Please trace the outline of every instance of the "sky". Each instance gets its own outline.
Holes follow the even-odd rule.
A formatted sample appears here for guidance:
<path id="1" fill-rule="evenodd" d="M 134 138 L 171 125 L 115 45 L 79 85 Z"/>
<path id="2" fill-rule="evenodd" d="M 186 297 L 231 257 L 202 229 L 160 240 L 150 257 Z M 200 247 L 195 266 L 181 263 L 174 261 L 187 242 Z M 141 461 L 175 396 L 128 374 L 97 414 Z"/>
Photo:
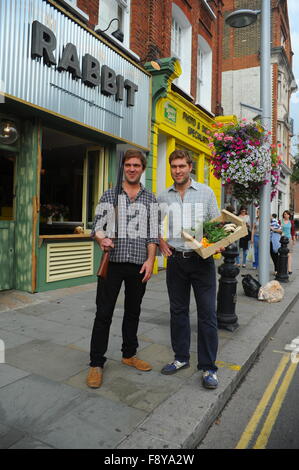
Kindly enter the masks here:
<path id="1" fill-rule="evenodd" d="M 294 132 L 295 136 L 292 140 L 292 144 L 295 145 L 296 143 L 296 135 L 299 135 L 299 0 L 288 0 L 288 10 L 290 26 L 291 34 L 291 39 L 292 49 L 294 53 L 293 60 L 293 71 L 298 87 L 298 91 L 292 94 L 291 101 L 291 108 L 290 112 L 291 116 L 294 120 Z M 299 137 L 298 142 L 299 144 Z"/>

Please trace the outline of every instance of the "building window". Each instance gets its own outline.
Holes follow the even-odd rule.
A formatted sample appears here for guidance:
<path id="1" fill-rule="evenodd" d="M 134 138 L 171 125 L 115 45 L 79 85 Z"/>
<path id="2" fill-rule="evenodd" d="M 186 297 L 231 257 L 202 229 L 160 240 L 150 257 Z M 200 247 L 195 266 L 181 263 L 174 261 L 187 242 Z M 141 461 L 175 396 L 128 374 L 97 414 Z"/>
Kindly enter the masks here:
<path id="1" fill-rule="evenodd" d="M 105 30 L 109 24 L 112 19 L 117 18 L 119 22 L 116 21 L 112 22 L 110 27 L 105 33 L 110 36 L 118 42 L 123 45 L 129 48 L 130 42 L 130 0 L 101 0 L 99 6 L 99 23 L 96 29 Z M 119 40 L 112 35 L 112 33 L 119 28 L 123 32 L 124 36 L 123 42 L 117 41 Z"/>
<path id="2" fill-rule="evenodd" d="M 198 39 L 197 71 L 197 91 L 196 102 L 207 109 L 209 111 L 211 111 L 211 99 L 212 89 L 211 85 L 212 81 L 212 49 L 203 37 L 199 36 Z"/>
<path id="3" fill-rule="evenodd" d="M 179 58 L 181 57 L 182 34 L 182 29 L 180 25 L 176 20 L 174 17 L 172 20 L 171 46 L 172 54 Z"/>
<path id="4" fill-rule="evenodd" d="M 210 173 L 211 175 L 210 168 L 210 162 L 209 158 L 205 157 L 204 160 L 204 184 L 208 185 L 209 187 L 210 183 Z"/>
<path id="5" fill-rule="evenodd" d="M 172 82 L 188 94 L 190 94 L 191 70 L 191 57 L 192 35 L 192 26 L 182 11 L 174 2 L 172 5 L 172 19 L 171 42 L 171 55 L 180 60 L 182 71 L 182 75 Z"/>
<path id="6" fill-rule="evenodd" d="M 79 17 L 82 20 L 86 22 L 89 21 L 89 15 L 80 9 L 77 4 L 77 0 L 58 0 L 61 5 L 65 7 L 72 13 Z"/>
<path id="7" fill-rule="evenodd" d="M 281 103 L 282 97 L 282 78 L 281 73 L 278 73 L 278 103 Z"/>
<path id="8" fill-rule="evenodd" d="M 44 127 L 42 142 L 42 161 L 40 199 L 40 235 L 72 234 L 78 225 L 90 230 L 94 219 L 95 209 L 100 196 L 108 187 L 108 165 L 109 157 L 104 148 L 84 139 Z"/>

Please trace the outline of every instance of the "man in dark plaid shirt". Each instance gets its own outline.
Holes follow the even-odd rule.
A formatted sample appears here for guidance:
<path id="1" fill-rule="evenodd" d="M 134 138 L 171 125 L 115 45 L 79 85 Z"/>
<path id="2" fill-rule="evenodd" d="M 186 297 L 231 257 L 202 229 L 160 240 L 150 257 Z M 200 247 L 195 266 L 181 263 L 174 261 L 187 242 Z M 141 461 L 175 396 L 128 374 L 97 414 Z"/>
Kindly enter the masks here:
<path id="1" fill-rule="evenodd" d="M 118 198 L 117 213 L 117 233 L 115 233 L 114 216 L 115 218 L 114 203 L 115 192 L 112 188 L 103 194 L 97 207 L 93 231 L 94 237 L 103 250 L 110 250 L 110 258 L 107 279 L 98 278 L 97 299 L 96 298 L 97 310 L 92 333 L 90 356 L 90 367 L 87 379 L 87 385 L 92 388 L 97 388 L 101 386 L 103 373 L 103 367 L 106 360 L 105 354 L 108 346 L 109 334 L 115 304 L 123 281 L 125 285 L 125 297 L 122 330 L 123 341 L 122 346 L 123 363 L 143 371 L 151 371 L 151 365 L 137 358 L 136 353 L 138 346 L 137 333 L 142 299 L 145 293 L 146 285 L 152 274 L 157 245 L 159 244 L 158 231 L 157 201 L 152 193 L 144 188 L 140 182 L 141 176 L 146 167 L 146 160 L 142 152 L 135 150 L 128 150 L 124 157 L 124 180 L 121 193 Z"/>

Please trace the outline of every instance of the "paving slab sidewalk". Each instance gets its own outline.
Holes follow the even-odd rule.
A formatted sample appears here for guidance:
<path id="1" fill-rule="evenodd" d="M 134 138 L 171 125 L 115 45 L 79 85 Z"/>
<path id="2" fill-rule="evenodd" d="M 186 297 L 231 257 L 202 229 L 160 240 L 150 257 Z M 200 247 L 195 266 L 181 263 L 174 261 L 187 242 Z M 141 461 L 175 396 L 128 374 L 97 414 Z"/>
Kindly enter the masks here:
<path id="1" fill-rule="evenodd" d="M 245 297 L 241 282 L 241 274 L 250 273 L 255 276 L 256 272 L 250 269 L 241 269 L 238 280 L 236 312 L 238 316 L 239 328 L 233 332 L 219 330 L 218 374 L 220 383 L 217 390 L 204 390 L 201 384 L 201 375 L 196 369 L 196 323 L 195 302 L 192 296 L 190 307 L 190 316 L 192 328 L 191 349 L 191 367 L 180 372 L 173 377 L 160 374 L 161 367 L 173 358 L 170 342 L 169 319 L 169 306 L 165 283 L 165 271 L 161 271 L 149 281 L 143 304 L 139 332 L 139 357 L 150 362 L 154 368 L 151 372 L 142 373 L 121 363 L 121 334 L 123 290 L 118 299 L 112 324 L 103 385 L 99 390 L 88 389 L 85 383 L 89 360 L 89 344 L 95 309 L 95 284 L 35 294 L 12 291 L 0 293 L 0 339 L 5 343 L 5 363 L 0 365 L 0 448 L 36 449 L 41 448 L 73 449 L 78 448 L 121 449 L 193 449 L 205 434 L 259 354 L 298 299 L 299 285 L 298 245 L 293 254 L 293 273 L 288 283 L 282 284 L 286 294 L 281 302 L 272 304 Z"/>

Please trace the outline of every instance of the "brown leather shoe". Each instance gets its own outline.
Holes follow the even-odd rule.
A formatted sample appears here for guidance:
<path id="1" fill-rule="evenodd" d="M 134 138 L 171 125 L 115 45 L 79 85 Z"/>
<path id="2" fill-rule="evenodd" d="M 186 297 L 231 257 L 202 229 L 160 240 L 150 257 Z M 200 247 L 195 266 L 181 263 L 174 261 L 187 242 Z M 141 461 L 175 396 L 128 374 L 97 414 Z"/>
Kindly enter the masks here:
<path id="1" fill-rule="evenodd" d="M 90 367 L 86 381 L 88 387 L 93 388 L 98 388 L 100 387 L 102 383 L 103 373 L 103 368 L 99 367 Z"/>
<path id="2" fill-rule="evenodd" d="M 142 371 L 148 371 L 152 370 L 152 366 L 148 363 L 142 360 L 141 360 L 135 356 L 134 356 L 130 358 L 123 358 L 122 361 L 123 364 L 134 367 L 139 370 Z"/>

